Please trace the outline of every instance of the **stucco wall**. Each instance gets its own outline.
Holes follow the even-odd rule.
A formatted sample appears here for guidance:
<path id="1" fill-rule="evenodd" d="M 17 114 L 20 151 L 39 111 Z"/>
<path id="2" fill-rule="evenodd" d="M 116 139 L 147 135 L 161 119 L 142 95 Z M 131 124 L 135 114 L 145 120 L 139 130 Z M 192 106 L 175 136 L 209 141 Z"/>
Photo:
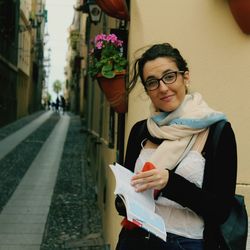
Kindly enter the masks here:
<path id="1" fill-rule="evenodd" d="M 144 0 L 142 5 L 141 0 L 131 1 L 131 19 L 129 45 L 131 62 L 135 51 L 144 46 L 160 42 L 169 42 L 179 49 L 188 62 L 191 74 L 191 91 L 199 91 L 210 105 L 214 108 L 225 112 L 233 127 L 236 135 L 238 147 L 238 183 L 243 183 L 248 184 L 250 179 L 249 160 L 248 148 L 250 148 L 250 132 L 248 128 L 250 121 L 250 115 L 249 111 L 250 103 L 248 96 L 250 92 L 250 36 L 243 33 L 236 23 L 230 11 L 227 1 L 223 0 L 215 1 L 209 1 L 191 0 L 187 1 L 175 0 L 158 0 L 157 2 L 148 0 Z M 147 115 L 148 98 L 139 83 L 129 96 L 129 109 L 127 123 L 127 134 L 133 123 Z"/>
<path id="2" fill-rule="evenodd" d="M 129 55 L 130 65 L 133 61 L 135 52 L 140 48 L 155 43 L 168 42 L 177 47 L 186 59 L 189 65 L 191 76 L 191 91 L 199 91 L 212 108 L 225 112 L 231 122 L 236 135 L 238 147 L 238 183 L 244 185 L 238 185 L 238 192 L 242 193 L 246 196 L 249 209 L 250 207 L 250 199 L 249 183 L 250 177 L 248 148 L 250 148 L 250 132 L 248 129 L 250 122 L 250 98 L 248 98 L 250 91 L 250 36 L 245 35 L 240 29 L 233 18 L 226 0 L 217 0 L 209 1 L 191 0 L 187 1 L 179 0 L 159 0 L 155 1 L 147 0 L 131 0 L 131 19 L 129 33 Z M 126 118 L 126 130 L 125 143 L 133 123 L 148 116 L 149 99 L 145 93 L 139 82 L 129 95 L 129 110 Z M 107 174 L 108 184 L 106 206 L 105 212 L 108 218 L 105 222 L 106 237 L 107 241 L 111 243 L 113 250 L 117 239 L 119 228 L 117 213 L 113 208 L 113 195 L 114 183 L 112 175 Z M 106 227 L 110 224 L 110 228 Z"/>

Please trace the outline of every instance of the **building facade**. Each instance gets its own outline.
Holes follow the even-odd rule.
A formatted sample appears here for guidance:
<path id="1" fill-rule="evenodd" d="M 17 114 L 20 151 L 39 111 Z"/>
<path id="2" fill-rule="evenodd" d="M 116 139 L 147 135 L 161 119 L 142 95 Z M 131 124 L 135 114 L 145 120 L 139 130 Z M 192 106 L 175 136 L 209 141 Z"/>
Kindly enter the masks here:
<path id="1" fill-rule="evenodd" d="M 237 192 L 245 195 L 248 208 L 250 207 L 250 173 L 248 166 L 249 131 L 247 125 L 250 121 L 248 109 L 250 102 L 248 95 L 250 88 L 249 82 L 250 74 L 249 68 L 250 64 L 250 38 L 249 33 L 239 25 L 231 11 L 229 1 L 206 1 L 192 0 L 185 2 L 178 0 L 174 1 L 162 0 L 155 2 L 148 0 L 141 1 L 137 0 L 130 1 L 120 0 L 115 1 L 109 0 L 103 1 L 77 0 L 75 18 L 69 35 L 77 44 L 74 50 L 70 49 L 68 55 L 68 65 L 65 70 L 67 78 L 67 90 L 71 101 L 80 112 L 83 122 L 84 129 L 87 133 L 87 165 L 92 171 L 95 179 L 97 199 L 103 216 L 103 234 L 106 242 L 110 245 L 111 249 L 115 249 L 122 218 L 118 215 L 114 205 L 114 198 L 115 181 L 113 175 L 108 167 L 110 163 L 116 162 L 123 163 L 124 156 L 129 132 L 134 123 L 148 116 L 150 102 L 140 82 L 133 86 L 129 86 L 129 70 L 140 48 L 156 43 L 169 42 L 179 49 L 186 59 L 189 65 L 191 77 L 191 91 L 197 91 L 201 93 L 210 106 L 225 113 L 232 124 L 236 136 L 238 148 L 238 161 Z M 108 34 L 114 33 L 124 40 L 125 44 L 124 49 L 129 62 L 126 81 L 128 104 L 128 111 L 124 113 L 117 113 L 111 108 L 96 79 L 92 79 L 87 73 L 89 68 L 89 56 L 92 46 L 91 42 L 96 35 L 102 33 Z M 95 14 L 95 19 L 101 11 L 100 20 L 92 19 L 90 14 Z M 77 62 L 76 58 L 80 59 L 81 63 Z"/>
<path id="2" fill-rule="evenodd" d="M 16 87 L 18 76 L 18 35 L 19 13 L 19 1 L 10 0 L 10 1 L 5 0 L 0 2 L 0 37 L 1 35 L 0 44 L 0 87 L 1 91 L 0 96 L 0 126 L 1 126 L 16 119 L 17 106 Z"/>
<path id="3" fill-rule="evenodd" d="M 248 207 L 250 206 L 249 185 L 250 173 L 248 166 L 249 131 L 246 124 L 250 121 L 250 117 L 247 109 L 250 105 L 247 94 L 250 90 L 249 84 L 250 74 L 249 68 L 250 60 L 250 42 L 250 36 L 243 31 L 234 18 L 230 9 L 229 2 L 225 1 L 214 2 L 193 0 L 186 2 L 161 0 L 156 3 L 149 0 L 142 1 L 137 0 L 133 1 L 117 1 L 117 8 L 123 11 L 114 11 L 111 6 L 101 6 L 100 1 L 95 1 L 103 10 L 100 23 L 96 24 L 86 20 L 86 40 L 90 41 L 99 33 L 111 33 L 116 30 L 128 33 L 127 57 L 131 65 L 139 48 L 155 43 L 168 42 L 179 48 L 189 64 L 191 76 L 191 91 L 199 91 L 211 106 L 224 112 L 231 122 L 236 135 L 238 147 L 238 179 L 237 192 L 245 195 Z M 85 92 L 80 98 L 85 100 L 86 108 L 84 113 L 85 123 L 89 136 L 88 142 L 89 146 L 88 163 L 94 174 L 96 181 L 96 187 L 99 204 L 103 214 L 103 231 L 106 242 L 114 249 L 120 228 L 121 217 L 117 215 L 114 205 L 114 193 L 115 183 L 113 175 L 107 166 L 114 161 L 122 163 L 129 131 L 134 123 L 148 116 L 149 99 L 145 93 L 143 87 L 139 82 L 132 90 L 128 91 L 128 111 L 125 115 L 114 112 L 105 98 L 96 80 L 87 77 L 83 79 Z M 122 14 L 126 13 L 126 7 L 129 12 L 129 20 Z M 88 53 L 86 53 L 85 58 L 88 70 Z M 90 42 L 86 44 L 88 52 L 91 46 Z"/>
<path id="4" fill-rule="evenodd" d="M 41 109 L 41 93 L 44 79 L 43 58 L 43 49 L 44 27 L 46 19 L 45 0 L 0 0 L 0 31 L 1 35 L 0 46 L 0 87 L 1 91 L 0 98 L 0 126 L 5 125 L 21 117 Z"/>

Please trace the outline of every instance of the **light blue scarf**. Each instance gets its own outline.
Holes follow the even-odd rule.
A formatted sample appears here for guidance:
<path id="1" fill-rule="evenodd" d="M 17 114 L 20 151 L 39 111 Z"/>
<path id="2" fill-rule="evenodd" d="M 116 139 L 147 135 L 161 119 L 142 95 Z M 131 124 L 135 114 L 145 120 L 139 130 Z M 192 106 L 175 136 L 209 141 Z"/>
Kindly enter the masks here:
<path id="1" fill-rule="evenodd" d="M 211 125 L 220 120 L 226 120 L 226 116 L 221 112 L 213 110 L 208 106 L 199 93 L 195 93 L 191 94 L 187 94 L 181 105 L 173 112 L 157 112 L 153 111 L 147 122 L 147 126 L 150 134 L 155 137 L 165 139 L 159 146 L 149 160 L 160 168 L 164 168 L 173 169 L 184 153 L 188 145 L 191 148 L 195 141 L 198 134 L 211 126 Z"/>
<path id="2" fill-rule="evenodd" d="M 161 112 L 157 114 L 152 116 L 153 121 L 159 126 L 168 125 L 168 126 L 175 125 L 181 125 L 186 126 L 190 128 L 199 129 L 206 128 L 217 122 L 221 120 L 227 120 L 226 116 L 222 113 L 209 108 L 202 98 L 200 94 L 196 92 L 196 93 L 186 95 L 184 100 L 178 109 L 172 112 Z"/>

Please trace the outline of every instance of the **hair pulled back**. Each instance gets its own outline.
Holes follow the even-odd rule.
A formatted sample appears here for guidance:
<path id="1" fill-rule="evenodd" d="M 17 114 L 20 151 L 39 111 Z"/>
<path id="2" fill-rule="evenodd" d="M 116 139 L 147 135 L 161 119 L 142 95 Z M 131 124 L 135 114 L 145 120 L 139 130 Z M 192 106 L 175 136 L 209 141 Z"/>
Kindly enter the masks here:
<path id="1" fill-rule="evenodd" d="M 144 85 L 143 72 L 144 65 L 149 61 L 153 60 L 160 57 L 165 57 L 170 58 L 175 62 L 177 66 L 180 71 L 187 71 L 189 70 L 187 64 L 185 60 L 181 55 L 178 49 L 173 47 L 168 43 L 164 43 L 160 44 L 156 44 L 152 46 L 143 53 L 140 58 L 137 59 L 134 64 L 133 69 L 133 76 L 130 82 L 131 85 L 135 85 L 137 80 L 139 76 L 143 85 Z"/>

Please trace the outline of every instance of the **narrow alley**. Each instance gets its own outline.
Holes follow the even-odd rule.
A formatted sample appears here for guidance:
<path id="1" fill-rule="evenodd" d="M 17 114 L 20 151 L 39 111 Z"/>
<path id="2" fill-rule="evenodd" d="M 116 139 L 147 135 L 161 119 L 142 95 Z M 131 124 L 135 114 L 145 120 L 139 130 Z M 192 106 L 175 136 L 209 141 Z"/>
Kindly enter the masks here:
<path id="1" fill-rule="evenodd" d="M 173 234 L 198 242 L 202 239 L 221 249 L 219 227 L 232 209 L 234 192 L 244 197 L 244 202 L 247 212 L 243 223 L 237 223 L 236 230 L 244 227 L 244 236 L 237 241 L 244 245 L 244 250 L 250 250 L 250 224 L 247 220 L 250 214 L 250 173 L 249 162 L 250 134 L 249 125 L 250 89 L 250 0 L 199 1 L 163 0 L 159 1 L 143 0 L 0 0 L 0 250 L 104 250 L 127 249 L 127 239 L 134 247 L 138 231 L 125 231 L 130 222 L 147 223 L 150 216 L 140 219 L 130 216 L 128 205 L 121 216 L 116 198 L 119 182 L 109 165 L 117 162 L 138 175 L 126 182 L 124 190 L 134 187 L 136 192 L 160 190 L 157 202 L 151 198 L 152 211 L 161 216 L 167 230 L 161 230 L 162 235 Z M 146 232 L 144 243 L 149 246 L 147 239 L 154 245 L 147 247 L 156 250 L 158 242 Z M 140 173 L 148 161 L 156 167 L 149 173 Z M 216 123 L 224 120 L 223 132 L 216 134 Z M 137 249 L 144 248 L 139 241 Z"/>
<path id="2" fill-rule="evenodd" d="M 0 176 L 1 180 L 0 189 L 0 205 L 1 209 L 0 218 L 0 250 L 28 250 L 77 249 L 106 249 L 101 236 L 101 219 L 95 196 L 94 185 L 91 179 L 91 172 L 87 167 L 85 159 L 85 134 L 81 132 L 81 124 L 78 116 L 67 114 L 63 115 L 50 111 L 42 111 L 26 117 L 0 129 Z"/>
<path id="3" fill-rule="evenodd" d="M 79 116 L 68 114 L 63 115 L 50 111 L 42 111 L 23 118 L 0 129 L 0 176 L 1 180 L 0 189 L 0 250 L 54 250 L 58 249 L 107 250 L 111 248 L 103 242 L 101 225 L 101 216 L 97 205 L 92 174 L 86 163 L 85 134 L 81 129 Z M 250 243 L 246 250 L 250 249 Z"/>

